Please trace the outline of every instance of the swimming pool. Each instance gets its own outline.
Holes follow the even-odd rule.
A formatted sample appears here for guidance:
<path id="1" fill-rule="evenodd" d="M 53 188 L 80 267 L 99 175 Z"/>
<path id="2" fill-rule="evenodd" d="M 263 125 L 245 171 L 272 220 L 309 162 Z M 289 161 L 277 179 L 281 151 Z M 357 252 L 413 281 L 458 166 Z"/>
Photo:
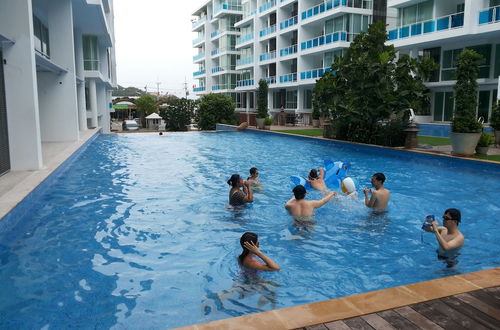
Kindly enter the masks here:
<path id="1" fill-rule="evenodd" d="M 163 329 L 317 301 L 482 269 L 499 266 L 498 237 L 500 170 L 497 166 L 397 151 L 295 137 L 276 136 L 258 132 L 197 133 L 101 135 L 38 196 L 32 197 L 26 214 L 21 219 L 8 219 L 0 235 L 0 328 L 138 328 Z M 325 157 L 351 162 L 350 175 L 365 186 L 374 172 L 383 171 L 387 176 L 386 187 L 393 192 L 388 214 L 381 217 L 372 217 L 360 200 L 341 199 L 326 205 L 316 212 L 317 225 L 308 232 L 296 232 L 283 205 L 291 196 L 289 176 L 320 166 Z M 447 269 L 435 257 L 436 242 L 431 234 L 424 235 L 422 243 L 420 227 L 426 214 L 440 215 L 447 207 L 458 207 L 463 213 L 462 229 L 467 241 L 456 269 Z M 239 273 L 236 257 L 241 251 L 238 240 L 245 230 L 259 233 L 262 250 L 281 266 L 281 272 L 261 274 L 259 278 L 245 279 Z M 258 167 L 265 185 L 255 196 L 254 204 L 240 210 L 226 208 L 229 188 L 226 182 L 232 172 L 245 175 L 252 165 Z M 317 198 L 320 194 L 312 192 L 309 198 Z"/>
<path id="2" fill-rule="evenodd" d="M 419 122 L 418 126 L 419 130 L 418 135 L 428 136 L 443 137 L 447 137 L 451 136 L 449 134 L 451 129 L 449 124 L 420 124 Z M 493 131 L 491 127 L 485 127 L 483 132 L 491 132 Z"/>

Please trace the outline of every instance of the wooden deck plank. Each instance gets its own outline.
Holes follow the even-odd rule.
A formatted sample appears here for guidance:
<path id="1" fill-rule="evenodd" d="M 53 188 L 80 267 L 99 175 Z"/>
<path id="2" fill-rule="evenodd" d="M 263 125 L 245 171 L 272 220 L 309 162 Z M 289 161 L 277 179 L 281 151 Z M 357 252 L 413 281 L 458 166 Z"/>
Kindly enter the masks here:
<path id="1" fill-rule="evenodd" d="M 443 330 L 443 328 L 430 320 L 428 318 L 417 312 L 409 306 L 399 308 L 395 309 L 395 311 L 422 329 L 437 330 Z"/>
<path id="2" fill-rule="evenodd" d="M 346 325 L 343 321 L 339 320 L 340 321 L 336 321 L 327 323 L 324 323 L 328 330 L 351 330 L 351 328 Z"/>
<path id="3" fill-rule="evenodd" d="M 377 314 L 368 314 L 360 317 L 367 322 L 372 327 L 377 330 L 398 330 L 395 328 L 388 322 Z"/>
<path id="4" fill-rule="evenodd" d="M 484 290 L 476 290 L 478 291 L 469 292 L 469 294 L 473 296 L 484 303 L 485 303 L 495 308 L 500 308 L 500 298 L 496 298 L 494 293 L 491 293 Z"/>
<path id="5" fill-rule="evenodd" d="M 396 328 L 399 329 L 413 330 L 417 330 L 421 329 L 418 327 L 413 323 L 393 310 L 387 310 L 389 311 L 385 311 L 377 313 L 377 314 L 388 322 Z"/>
<path id="6" fill-rule="evenodd" d="M 310 326 L 303 328 L 306 330 L 328 330 L 328 328 L 323 324 L 319 324 L 317 325 Z"/>
<path id="7" fill-rule="evenodd" d="M 428 302 L 418 303 L 420 304 L 411 305 L 410 307 L 430 320 L 445 329 L 456 330 L 464 330 L 466 329 L 445 315 L 440 312 L 435 310 Z"/>
<path id="8" fill-rule="evenodd" d="M 455 297 L 448 297 L 441 300 L 441 301 L 446 304 L 452 307 L 463 314 L 475 319 L 477 321 L 486 327 L 491 329 L 500 328 L 500 321 L 497 320 L 468 304 L 467 304 Z"/>
<path id="9" fill-rule="evenodd" d="M 454 297 L 456 297 L 461 300 L 471 305 L 477 309 L 490 316 L 498 320 L 500 320 L 500 309 L 491 306 L 479 300 L 475 297 L 467 293 L 462 293 L 464 294 L 459 294 Z"/>
<path id="10" fill-rule="evenodd" d="M 489 330 L 487 328 L 473 318 L 463 314 L 440 300 L 436 300 L 428 303 L 432 308 L 440 312 L 444 315 L 451 319 L 455 322 L 459 324 L 463 327 L 467 329 L 482 330 Z"/>
<path id="11" fill-rule="evenodd" d="M 345 320 L 344 319 L 345 324 L 354 330 L 374 330 L 374 328 L 370 326 L 367 322 L 360 317 L 354 317 L 356 318 L 352 318 Z"/>

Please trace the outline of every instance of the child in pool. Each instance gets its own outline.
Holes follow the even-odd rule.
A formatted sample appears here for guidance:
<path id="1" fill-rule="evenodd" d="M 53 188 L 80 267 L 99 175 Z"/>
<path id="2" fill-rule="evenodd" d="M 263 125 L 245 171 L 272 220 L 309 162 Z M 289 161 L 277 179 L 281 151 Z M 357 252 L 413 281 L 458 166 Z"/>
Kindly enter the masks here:
<path id="1" fill-rule="evenodd" d="M 262 252 L 259 249 L 258 235 L 254 233 L 250 232 L 245 232 L 240 239 L 240 243 L 243 249 L 243 251 L 238 258 L 239 264 L 244 267 L 248 269 L 260 270 L 267 271 L 279 271 L 280 267 L 271 259 Z M 264 263 L 254 257 L 258 256 Z"/>

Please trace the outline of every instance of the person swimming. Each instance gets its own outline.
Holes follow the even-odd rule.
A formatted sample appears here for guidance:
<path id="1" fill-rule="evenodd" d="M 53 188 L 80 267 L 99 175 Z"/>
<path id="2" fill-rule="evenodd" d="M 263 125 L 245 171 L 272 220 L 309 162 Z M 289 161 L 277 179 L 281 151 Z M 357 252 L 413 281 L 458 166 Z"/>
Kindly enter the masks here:
<path id="1" fill-rule="evenodd" d="M 294 218 L 298 218 L 303 223 L 308 216 L 309 220 L 314 214 L 314 209 L 318 208 L 322 206 L 328 202 L 331 198 L 338 193 L 331 191 L 326 194 L 327 195 L 320 200 L 305 201 L 305 198 L 307 194 L 305 187 L 301 185 L 297 185 L 297 186 L 293 188 L 293 192 L 294 196 L 289 200 L 285 203 L 285 207 Z"/>
<path id="2" fill-rule="evenodd" d="M 238 259 L 239 264 L 247 269 L 267 271 L 278 271 L 281 269 L 273 260 L 268 257 L 262 252 L 259 249 L 260 244 L 259 243 L 257 234 L 250 232 L 245 232 L 240 239 L 240 244 L 243 250 Z M 258 256 L 264 263 L 253 257 Z"/>
<path id="3" fill-rule="evenodd" d="M 365 204 L 368 208 L 372 208 L 376 212 L 380 212 L 385 211 L 388 205 L 390 197 L 390 191 L 384 188 L 383 185 L 386 179 L 385 175 L 382 173 L 374 173 L 371 178 L 371 183 L 375 190 L 366 188 L 363 190 L 365 197 Z M 368 193 L 372 194 L 369 199 Z"/>
<path id="4" fill-rule="evenodd" d="M 259 170 L 255 167 L 251 167 L 249 171 L 250 175 L 247 179 L 247 182 L 249 182 L 253 184 L 259 184 L 260 182 L 259 174 Z"/>
<path id="5" fill-rule="evenodd" d="M 319 171 L 319 175 L 317 169 L 311 169 L 307 180 L 311 186 L 313 188 L 317 190 L 323 191 L 327 191 L 328 190 L 325 183 L 324 178 L 324 172 L 325 174 L 324 168 L 320 168 Z"/>
<path id="6" fill-rule="evenodd" d="M 237 174 L 233 174 L 227 182 L 232 187 L 229 193 L 229 203 L 233 206 L 242 205 L 246 203 L 250 203 L 253 202 L 253 194 L 251 186 L 249 182 L 245 181 Z"/>

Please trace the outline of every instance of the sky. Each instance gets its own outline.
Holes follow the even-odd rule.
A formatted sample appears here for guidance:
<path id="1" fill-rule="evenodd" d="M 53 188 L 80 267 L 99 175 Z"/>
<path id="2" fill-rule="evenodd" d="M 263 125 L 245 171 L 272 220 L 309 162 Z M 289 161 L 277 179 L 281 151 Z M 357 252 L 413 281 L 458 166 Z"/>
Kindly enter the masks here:
<path id="1" fill-rule="evenodd" d="M 126 87 L 132 86 L 143 89 L 147 86 L 147 90 L 156 92 L 159 83 L 160 93 L 167 93 L 179 96 L 184 96 L 184 84 L 186 80 L 191 96 L 193 96 L 192 89 L 194 83 L 193 72 L 197 70 L 192 59 L 195 54 L 195 49 L 191 46 L 194 35 L 191 31 L 191 16 L 193 12 L 204 4 L 207 0 L 186 0 L 182 1 L 162 0 L 114 0 L 115 29 L 115 43 L 118 85 Z"/>

